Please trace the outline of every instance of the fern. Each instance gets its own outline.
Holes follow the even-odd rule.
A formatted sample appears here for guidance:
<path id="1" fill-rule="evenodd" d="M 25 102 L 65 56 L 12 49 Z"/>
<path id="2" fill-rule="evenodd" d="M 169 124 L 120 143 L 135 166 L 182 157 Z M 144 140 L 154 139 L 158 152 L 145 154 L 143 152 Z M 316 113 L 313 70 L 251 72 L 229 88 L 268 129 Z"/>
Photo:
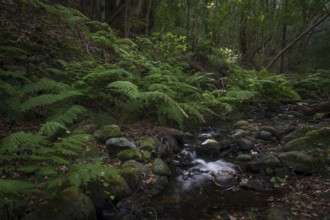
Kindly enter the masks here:
<path id="1" fill-rule="evenodd" d="M 68 130 L 62 123 L 53 121 L 49 121 L 51 122 L 47 122 L 41 126 L 40 130 L 40 134 L 48 137 L 52 137 L 60 131 L 67 130 Z"/>
<path id="2" fill-rule="evenodd" d="M 55 114 L 52 115 L 47 118 L 47 121 L 50 121 L 57 122 L 63 125 L 71 125 L 81 117 L 87 113 L 87 109 L 85 107 L 78 105 L 73 105 L 67 109 L 61 110 L 63 109 L 56 109 Z"/>
<path id="3" fill-rule="evenodd" d="M 45 137 L 40 135 L 36 135 L 27 133 L 20 131 L 22 132 L 17 132 L 10 135 L 5 138 L 1 141 L 0 148 L 0 153 L 10 152 L 8 153 L 16 152 L 20 151 L 24 149 L 28 149 L 33 150 L 44 145 L 47 141 Z"/>
<path id="4" fill-rule="evenodd" d="M 139 91 L 137 86 L 134 84 L 128 81 L 118 81 L 111 83 L 106 87 L 118 92 L 121 94 L 123 94 L 132 99 L 136 99 L 137 98 L 141 95 Z"/>
<path id="5" fill-rule="evenodd" d="M 67 91 L 63 91 L 58 94 L 44 94 L 39 96 L 33 97 L 22 103 L 20 111 L 25 112 L 34 108 L 37 107 L 49 105 L 62 100 L 83 95 L 83 94 L 77 91 L 73 90 L 69 90 Z"/>
<path id="6" fill-rule="evenodd" d="M 21 90 L 23 94 L 27 94 L 40 92 L 43 91 L 53 92 L 57 92 L 65 90 L 69 90 L 70 88 L 69 86 L 63 83 L 59 82 L 46 78 L 43 78 L 34 83 L 25 85 Z"/>
<path id="7" fill-rule="evenodd" d="M 19 196 L 23 194 L 29 194 L 33 193 L 35 189 L 35 185 L 26 181 L 18 180 L 4 179 L 0 178 L 0 194 L 2 197 L 6 195 L 15 195 Z"/>

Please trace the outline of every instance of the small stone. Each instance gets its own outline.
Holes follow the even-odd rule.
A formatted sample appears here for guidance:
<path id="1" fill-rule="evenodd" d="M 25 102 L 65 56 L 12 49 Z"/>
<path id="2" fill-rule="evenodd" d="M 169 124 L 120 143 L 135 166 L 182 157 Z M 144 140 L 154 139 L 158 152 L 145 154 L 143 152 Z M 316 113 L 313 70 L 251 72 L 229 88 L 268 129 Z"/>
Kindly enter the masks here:
<path id="1" fill-rule="evenodd" d="M 253 142 L 245 138 L 241 138 L 237 140 L 237 142 L 241 149 L 247 151 L 251 150 L 253 148 L 254 144 Z"/>
<path id="2" fill-rule="evenodd" d="M 288 168 L 294 171 L 301 173 L 313 173 L 315 170 L 315 165 L 314 163 L 315 161 L 313 157 L 309 155 L 302 152 L 296 151 L 292 151 L 290 152 L 280 153 L 278 156 L 278 157 L 283 165 Z"/>
<path id="3" fill-rule="evenodd" d="M 198 146 L 196 150 L 197 150 L 198 153 L 203 154 L 209 155 L 218 154 L 220 149 L 220 146 L 218 142 L 214 139 L 207 139 Z"/>
<path id="4" fill-rule="evenodd" d="M 253 159 L 251 155 L 249 154 L 239 154 L 235 159 L 239 161 L 249 161 Z"/>
<path id="5" fill-rule="evenodd" d="M 249 122 L 245 120 L 240 120 L 236 122 L 233 126 L 235 128 L 241 128 L 248 127 L 249 126 Z"/>
<path id="6" fill-rule="evenodd" d="M 270 140 L 272 137 L 272 133 L 268 131 L 260 131 L 259 135 L 260 139 L 266 140 Z"/>
<path id="7" fill-rule="evenodd" d="M 122 138 L 124 137 L 120 138 L 111 138 L 106 141 L 106 145 L 109 152 L 114 148 L 117 149 L 136 149 L 136 145 L 132 142 L 126 138 Z"/>
<path id="8" fill-rule="evenodd" d="M 152 172 L 157 175 L 171 176 L 171 171 L 167 164 L 162 160 L 160 158 L 156 158 L 153 162 L 151 168 Z"/>
<path id="9" fill-rule="evenodd" d="M 144 151 L 142 155 L 143 161 L 143 162 L 147 163 L 150 162 L 152 156 L 150 152 L 148 151 Z"/>

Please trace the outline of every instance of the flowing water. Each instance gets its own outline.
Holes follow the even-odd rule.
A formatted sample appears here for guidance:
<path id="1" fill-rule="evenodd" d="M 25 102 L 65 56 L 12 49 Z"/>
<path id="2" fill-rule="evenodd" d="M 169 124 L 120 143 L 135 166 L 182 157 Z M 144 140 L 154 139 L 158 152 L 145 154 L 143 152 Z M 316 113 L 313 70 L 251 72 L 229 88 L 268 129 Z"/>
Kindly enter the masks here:
<path id="1" fill-rule="evenodd" d="M 216 216 L 221 216 L 221 213 L 225 213 L 246 210 L 257 209 L 261 209 L 267 206 L 267 199 L 273 192 L 266 191 L 260 192 L 249 190 L 245 190 L 238 187 L 241 180 L 241 172 L 238 166 L 232 163 L 219 159 L 212 160 L 208 159 L 196 158 L 196 154 L 190 149 L 184 149 L 185 154 L 190 151 L 193 166 L 181 169 L 181 174 L 178 174 L 175 178 L 171 178 L 170 183 L 166 190 L 152 200 L 157 205 L 159 213 L 159 219 L 217 219 Z M 205 132 L 198 136 L 212 137 L 218 134 Z"/>

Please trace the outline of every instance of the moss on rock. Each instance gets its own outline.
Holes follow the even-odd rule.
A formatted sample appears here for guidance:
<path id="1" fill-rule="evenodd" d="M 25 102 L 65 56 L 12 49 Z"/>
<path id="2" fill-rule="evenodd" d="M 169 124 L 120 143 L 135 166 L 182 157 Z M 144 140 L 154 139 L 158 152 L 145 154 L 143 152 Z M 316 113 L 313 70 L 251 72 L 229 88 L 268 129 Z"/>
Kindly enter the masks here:
<path id="1" fill-rule="evenodd" d="M 313 151 L 319 149 L 323 149 L 325 150 L 330 142 L 330 128 L 323 128 L 319 129 L 315 129 L 310 131 L 306 133 L 303 137 L 297 138 L 289 142 L 284 146 L 284 150 L 287 151 L 294 151 L 309 150 Z"/>
<path id="2" fill-rule="evenodd" d="M 110 138 L 118 137 L 122 136 L 122 132 L 121 132 L 119 127 L 116 125 L 106 125 L 108 126 L 104 126 L 95 132 L 94 133 L 94 137 L 99 141 L 104 143 L 106 141 Z"/>
<path id="3" fill-rule="evenodd" d="M 124 161 L 134 159 L 132 160 L 142 161 L 142 154 L 136 149 L 125 149 L 127 150 L 123 150 L 118 153 L 117 156 L 120 160 Z"/>
<path id="4" fill-rule="evenodd" d="M 248 122 L 245 120 L 240 120 L 236 122 L 233 126 L 235 128 L 241 128 L 249 126 L 249 122 Z"/>

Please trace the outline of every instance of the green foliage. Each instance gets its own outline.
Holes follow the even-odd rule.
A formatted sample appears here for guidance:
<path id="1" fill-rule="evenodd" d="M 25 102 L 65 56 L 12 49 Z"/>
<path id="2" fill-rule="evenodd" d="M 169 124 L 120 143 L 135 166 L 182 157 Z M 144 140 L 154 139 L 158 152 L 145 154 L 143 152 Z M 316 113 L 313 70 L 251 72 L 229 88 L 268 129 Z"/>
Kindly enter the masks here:
<path id="1" fill-rule="evenodd" d="M 232 97 L 238 100 L 251 100 L 257 102 L 266 102 L 275 104 L 281 100 L 299 99 L 299 96 L 290 85 L 289 81 L 282 75 L 274 75 L 264 70 L 261 71 L 247 70 L 235 67 L 233 74 L 226 78 L 228 85 L 228 89 L 227 96 Z"/>
<path id="2" fill-rule="evenodd" d="M 293 75 L 296 80 L 292 80 L 293 82 L 292 81 L 293 86 L 301 96 L 308 99 L 308 98 L 319 99 L 329 99 L 330 97 L 330 72 L 326 70 L 321 70 L 314 72 L 316 73 Z"/>

